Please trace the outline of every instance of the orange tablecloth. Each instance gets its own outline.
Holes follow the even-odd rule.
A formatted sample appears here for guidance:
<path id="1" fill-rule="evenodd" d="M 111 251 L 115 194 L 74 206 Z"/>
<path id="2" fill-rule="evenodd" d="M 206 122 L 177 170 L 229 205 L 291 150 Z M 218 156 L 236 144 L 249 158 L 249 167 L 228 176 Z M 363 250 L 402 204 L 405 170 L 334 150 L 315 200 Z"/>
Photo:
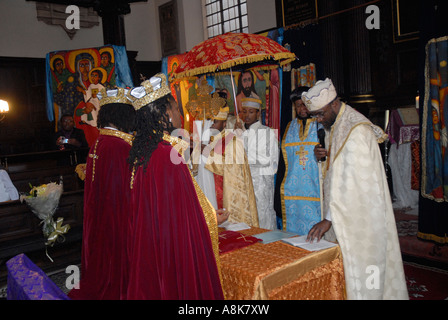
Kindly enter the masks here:
<path id="1" fill-rule="evenodd" d="M 345 284 L 341 252 L 339 246 L 316 252 L 311 252 L 285 243 L 280 241 L 267 244 L 257 243 L 243 248 L 220 254 L 223 289 L 227 300 L 233 300 L 340 300 L 345 299 Z M 254 235 L 267 231 L 258 227 L 240 231 L 244 235 Z"/>

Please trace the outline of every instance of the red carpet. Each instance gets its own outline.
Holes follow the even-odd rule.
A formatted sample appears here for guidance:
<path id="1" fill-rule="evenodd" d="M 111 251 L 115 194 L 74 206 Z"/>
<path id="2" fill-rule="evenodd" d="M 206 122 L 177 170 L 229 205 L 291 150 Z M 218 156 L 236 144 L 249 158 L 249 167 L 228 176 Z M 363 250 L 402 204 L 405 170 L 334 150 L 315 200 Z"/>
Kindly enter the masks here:
<path id="1" fill-rule="evenodd" d="M 406 214 L 405 210 L 395 209 L 395 216 L 400 245 L 402 254 L 425 259 L 446 264 L 448 264 L 448 245 L 440 246 L 436 246 L 432 241 L 424 241 L 417 238 L 418 226 L 418 217 L 415 215 Z"/>
<path id="2" fill-rule="evenodd" d="M 403 255 L 405 273 L 410 300 L 444 300 L 448 299 L 448 272 L 445 267 L 448 266 L 448 246 L 436 246 L 433 242 L 421 240 L 417 238 L 418 226 L 418 217 L 415 215 L 407 214 L 405 209 L 395 209 L 395 215 L 401 251 Z"/>
<path id="3" fill-rule="evenodd" d="M 443 270 L 424 266 L 408 262 L 404 262 L 404 267 L 408 290 L 410 300 L 448 300 L 448 272 Z"/>

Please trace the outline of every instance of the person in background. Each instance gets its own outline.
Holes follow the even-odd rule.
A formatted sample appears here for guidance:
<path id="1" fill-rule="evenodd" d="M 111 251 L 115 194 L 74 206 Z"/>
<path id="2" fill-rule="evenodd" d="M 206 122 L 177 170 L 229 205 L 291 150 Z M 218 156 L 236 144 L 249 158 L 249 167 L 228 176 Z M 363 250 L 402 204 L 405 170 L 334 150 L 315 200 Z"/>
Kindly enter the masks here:
<path id="1" fill-rule="evenodd" d="M 282 153 L 285 163 L 285 174 L 281 186 L 281 200 L 284 211 L 282 215 L 283 230 L 301 235 L 307 235 L 313 225 L 321 221 L 320 186 L 318 162 L 314 156 L 314 147 L 319 143 L 318 134 L 318 129 L 322 127 L 315 118 L 311 118 L 308 110 L 302 100 L 301 94 L 309 89 L 309 87 L 298 87 L 291 93 L 290 97 L 296 116 L 287 126 L 282 141 Z"/>
<path id="2" fill-rule="evenodd" d="M 277 136 L 274 130 L 261 124 L 260 117 L 260 113 L 262 101 L 260 99 L 248 98 L 242 98 L 242 112 L 244 123 L 244 127 L 240 121 L 236 121 L 235 128 L 243 130 L 242 136 L 249 163 L 255 194 L 257 207 L 259 227 L 270 230 L 277 229 L 276 218 L 274 207 L 275 173 L 277 172 L 279 155 L 278 141 Z"/>
<path id="3" fill-rule="evenodd" d="M 5 170 L 3 166 L 0 165 L 0 202 L 4 202 L 12 200 L 18 200 L 19 196 L 18 192 L 16 188 L 12 182 L 7 171 Z"/>
<path id="4" fill-rule="evenodd" d="M 132 133 L 135 125 L 135 111 L 131 103 L 126 97 L 126 90 L 122 88 L 107 91 L 103 89 L 98 95 L 101 107 L 98 115 L 99 137 L 91 148 L 87 159 L 84 190 L 84 209 L 81 266 L 81 280 L 78 289 L 72 289 L 68 296 L 74 300 L 122 300 L 127 299 L 127 295 L 129 256 L 128 248 L 129 240 L 132 235 L 131 225 L 130 188 L 131 173 L 129 169 L 128 158 L 133 139 Z"/>
<path id="5" fill-rule="evenodd" d="M 235 134 L 232 130 L 225 130 L 229 113 L 229 108 L 226 104 L 213 119 L 214 121 L 211 128 L 216 133 L 211 138 L 211 142 L 204 150 L 207 160 L 206 159 L 205 169 L 213 173 L 218 207 L 226 209 L 230 222 L 243 222 L 254 227 L 259 227 L 256 201 L 253 184 L 247 157 L 242 139 Z M 219 92 L 220 96 L 224 99 L 228 98 L 225 92 Z"/>
<path id="6" fill-rule="evenodd" d="M 61 129 L 55 133 L 54 139 L 56 148 L 60 150 L 70 149 L 71 150 L 79 148 L 87 148 L 88 146 L 83 130 L 76 128 L 75 125 L 73 116 L 68 114 L 63 114 L 60 120 Z"/>
<path id="7" fill-rule="evenodd" d="M 132 240 L 129 245 L 130 251 L 128 298 L 134 300 L 222 300 L 224 297 L 221 285 L 217 219 L 216 212 L 194 179 L 183 156 L 190 147 L 190 143 L 176 137 L 174 130 L 182 127 L 181 115 L 177 104 L 172 95 L 165 75 L 160 73 L 143 82 L 140 87 L 133 88 L 128 94 L 136 111 L 136 135 L 129 157 L 129 163 L 132 169 L 131 187 L 132 215 Z"/>
<path id="8" fill-rule="evenodd" d="M 323 174 L 323 209 L 324 219 L 313 226 L 307 237 L 308 241 L 319 241 L 332 225 L 342 252 L 348 300 L 409 300 L 391 198 L 381 154 L 378 143 L 384 142 L 387 136 L 382 129 L 372 123 L 363 115 L 341 101 L 331 80 L 318 81 L 308 92 L 302 93 L 302 98 L 310 112 L 326 130 L 325 148 L 321 145 L 316 146 L 314 152 L 317 159 L 326 158 Z"/>

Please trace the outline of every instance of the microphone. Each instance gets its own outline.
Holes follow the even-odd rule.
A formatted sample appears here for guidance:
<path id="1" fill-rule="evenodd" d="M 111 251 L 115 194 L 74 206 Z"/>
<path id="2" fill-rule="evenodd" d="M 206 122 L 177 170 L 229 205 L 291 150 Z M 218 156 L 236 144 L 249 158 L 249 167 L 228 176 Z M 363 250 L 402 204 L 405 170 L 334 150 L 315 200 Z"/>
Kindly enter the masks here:
<path id="1" fill-rule="evenodd" d="M 321 148 L 325 148 L 325 130 L 322 128 L 321 128 L 317 130 L 317 133 L 320 145 L 323 147 Z M 326 160 L 326 156 L 322 158 L 318 161 L 324 161 Z"/>

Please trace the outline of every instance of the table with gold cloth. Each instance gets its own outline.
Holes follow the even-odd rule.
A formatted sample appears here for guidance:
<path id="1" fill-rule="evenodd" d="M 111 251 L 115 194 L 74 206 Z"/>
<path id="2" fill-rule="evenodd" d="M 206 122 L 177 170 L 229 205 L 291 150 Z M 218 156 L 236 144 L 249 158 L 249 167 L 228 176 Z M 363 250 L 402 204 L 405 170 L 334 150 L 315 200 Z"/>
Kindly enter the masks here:
<path id="1" fill-rule="evenodd" d="M 346 298 L 345 291 L 345 283 L 342 259 L 342 255 L 339 246 L 315 252 L 311 252 L 280 241 L 264 244 L 260 242 L 228 252 L 220 254 L 223 291 L 227 300 L 342 300 Z M 257 228 L 239 231 L 242 235 L 252 236 L 269 230 Z M 224 230 L 220 228 L 220 233 Z"/>

